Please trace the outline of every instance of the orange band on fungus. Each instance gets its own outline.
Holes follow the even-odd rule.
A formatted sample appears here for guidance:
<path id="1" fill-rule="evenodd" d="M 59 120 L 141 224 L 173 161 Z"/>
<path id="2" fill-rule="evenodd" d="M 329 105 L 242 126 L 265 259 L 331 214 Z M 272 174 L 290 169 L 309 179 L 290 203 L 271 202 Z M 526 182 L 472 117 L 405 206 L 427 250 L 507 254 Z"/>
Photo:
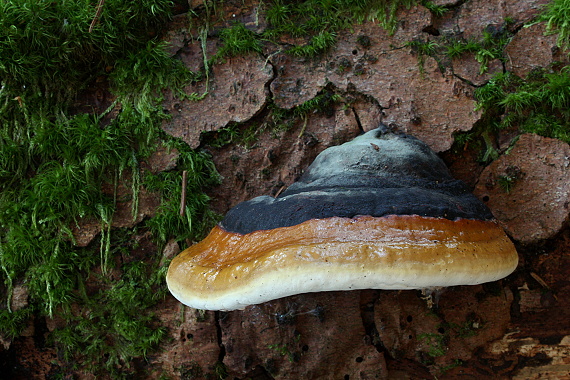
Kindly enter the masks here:
<path id="1" fill-rule="evenodd" d="M 168 274 L 170 291 L 180 300 L 208 307 L 208 301 L 227 298 L 225 309 L 230 309 L 302 292 L 313 291 L 311 285 L 305 291 L 285 286 L 284 280 L 295 282 L 313 281 L 319 290 L 342 290 L 367 288 L 404 289 L 482 283 L 499 279 L 511 273 L 516 267 L 518 260 L 514 246 L 495 222 L 462 219 L 454 221 L 437 218 L 414 216 L 390 216 L 377 218 L 364 216 L 352 219 L 338 217 L 311 220 L 295 226 L 265 231 L 257 231 L 244 235 L 228 232 L 216 226 L 206 239 L 184 251 L 172 261 Z M 264 285 L 270 291 L 271 299 L 249 295 L 249 289 L 256 289 L 254 293 L 268 293 L 261 290 Z"/>

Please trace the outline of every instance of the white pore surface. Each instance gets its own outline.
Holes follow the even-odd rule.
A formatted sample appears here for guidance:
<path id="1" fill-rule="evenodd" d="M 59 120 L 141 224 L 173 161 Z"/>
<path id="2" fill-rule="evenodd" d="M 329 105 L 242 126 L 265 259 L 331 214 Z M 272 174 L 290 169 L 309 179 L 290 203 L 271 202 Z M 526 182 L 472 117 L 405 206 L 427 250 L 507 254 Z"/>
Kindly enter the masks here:
<path id="1" fill-rule="evenodd" d="M 190 294 L 182 289 L 177 288 L 176 284 L 168 284 L 170 292 L 182 303 L 193 308 L 211 310 L 240 310 L 250 305 L 258 304 L 283 297 L 305 293 L 327 291 L 341 291 L 363 289 L 385 289 L 390 290 L 417 289 L 461 285 L 474 285 L 498 280 L 505 277 L 515 270 L 518 260 L 505 268 L 497 270 L 475 271 L 476 273 L 425 266 L 425 270 L 417 271 L 412 268 L 402 269 L 364 268 L 360 266 L 351 266 L 339 268 L 335 265 L 321 264 L 296 268 L 277 268 L 273 271 L 259 276 L 245 286 L 219 295 L 207 294 Z"/>

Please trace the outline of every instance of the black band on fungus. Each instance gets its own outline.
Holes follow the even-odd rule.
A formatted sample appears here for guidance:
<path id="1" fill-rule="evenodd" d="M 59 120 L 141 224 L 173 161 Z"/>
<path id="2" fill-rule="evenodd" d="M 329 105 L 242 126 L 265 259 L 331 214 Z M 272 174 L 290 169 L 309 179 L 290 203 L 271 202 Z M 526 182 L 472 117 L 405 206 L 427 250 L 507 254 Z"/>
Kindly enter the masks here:
<path id="1" fill-rule="evenodd" d="M 360 215 L 379 217 L 387 215 L 415 215 L 444 218 L 454 220 L 459 218 L 483 220 L 492 220 L 492 215 L 485 205 L 471 194 L 463 182 L 454 180 L 442 160 L 424 143 L 413 137 L 388 131 L 383 127 L 362 135 L 347 143 L 326 149 L 315 160 L 300 179 L 278 197 L 261 196 L 239 204 L 229 211 L 220 226 L 230 232 L 244 234 L 259 230 L 265 230 L 296 225 L 308 220 L 334 217 L 354 217 Z"/>

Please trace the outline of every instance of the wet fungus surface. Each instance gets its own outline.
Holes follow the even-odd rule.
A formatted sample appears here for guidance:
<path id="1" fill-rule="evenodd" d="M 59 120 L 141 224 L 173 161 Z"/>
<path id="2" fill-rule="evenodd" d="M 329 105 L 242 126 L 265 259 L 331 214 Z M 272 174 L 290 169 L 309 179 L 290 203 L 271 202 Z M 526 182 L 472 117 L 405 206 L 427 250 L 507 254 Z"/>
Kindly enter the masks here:
<path id="1" fill-rule="evenodd" d="M 322 291 L 364 289 L 412 289 L 459 285 L 471 285 L 497 280 L 510 274 L 517 267 L 518 257 L 514 246 L 485 205 L 472 195 L 463 183 L 452 178 L 443 161 L 425 144 L 416 138 L 380 127 L 344 144 L 326 149 L 314 161 L 299 180 L 277 197 L 261 196 L 235 206 L 204 240 L 184 251 L 171 262 L 167 277 L 168 289 L 182 303 L 195 308 L 214 310 L 232 310 L 295 294 Z"/>

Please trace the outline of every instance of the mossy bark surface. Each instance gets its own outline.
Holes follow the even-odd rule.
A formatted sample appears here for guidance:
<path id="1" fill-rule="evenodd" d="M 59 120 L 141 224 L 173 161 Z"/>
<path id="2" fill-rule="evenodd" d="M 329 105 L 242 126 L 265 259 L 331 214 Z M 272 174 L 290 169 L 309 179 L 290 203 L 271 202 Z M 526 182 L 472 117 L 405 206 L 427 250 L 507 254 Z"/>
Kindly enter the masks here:
<path id="1" fill-rule="evenodd" d="M 569 365 L 570 317 L 568 195 L 569 114 L 567 1 L 341 1 L 144 1 L 105 0 L 97 17 L 97 2 L 5 1 L 0 6 L 0 283 L 0 370 L 10 378 L 236 378 L 240 379 L 335 378 L 531 378 L 567 376 Z M 167 294 L 163 275 L 170 258 L 197 241 L 235 204 L 262 195 L 278 196 L 297 179 L 320 152 L 377 127 L 380 122 L 420 138 L 440 154 L 455 177 L 463 180 L 487 204 L 512 237 L 521 258 L 518 269 L 504 280 L 478 286 L 452 287 L 441 293 L 367 290 L 296 295 L 229 313 L 187 309 Z M 548 211 L 552 205 L 526 207 L 523 200 L 540 190 L 545 199 L 557 199 L 556 221 Z M 533 239 L 511 221 L 527 219 L 549 233 Z M 547 178 L 536 175 L 545 164 L 557 174 Z M 521 149 L 531 140 L 534 151 Z M 513 212 L 516 219 L 500 219 Z"/>

